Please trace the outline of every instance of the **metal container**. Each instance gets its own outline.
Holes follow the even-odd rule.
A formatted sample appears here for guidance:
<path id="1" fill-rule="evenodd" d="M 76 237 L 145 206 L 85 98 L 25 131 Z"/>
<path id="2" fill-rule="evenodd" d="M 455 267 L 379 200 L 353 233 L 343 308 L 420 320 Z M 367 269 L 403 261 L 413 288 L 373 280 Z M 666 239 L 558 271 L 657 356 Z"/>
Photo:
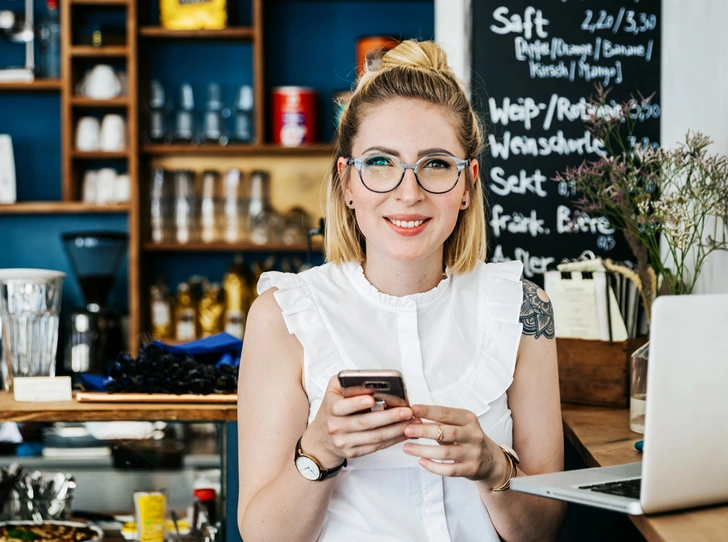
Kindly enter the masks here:
<path id="1" fill-rule="evenodd" d="M 287 86 L 274 88 L 272 94 L 272 137 L 273 143 L 285 146 L 293 147 L 316 142 L 318 135 L 318 94 L 312 88 Z"/>

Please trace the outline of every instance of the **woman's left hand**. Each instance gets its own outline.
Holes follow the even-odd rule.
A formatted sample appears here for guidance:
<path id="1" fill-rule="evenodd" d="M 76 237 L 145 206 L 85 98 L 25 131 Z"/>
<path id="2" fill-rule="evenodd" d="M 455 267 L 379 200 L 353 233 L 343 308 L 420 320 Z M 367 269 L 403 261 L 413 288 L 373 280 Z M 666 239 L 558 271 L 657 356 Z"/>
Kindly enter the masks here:
<path id="1" fill-rule="evenodd" d="M 428 405 L 412 405 L 412 410 L 415 418 L 421 418 L 435 423 L 410 424 L 405 429 L 405 436 L 432 439 L 439 445 L 426 445 L 408 441 L 404 447 L 404 451 L 411 455 L 420 457 L 419 464 L 430 472 L 444 476 L 461 477 L 477 481 L 491 481 L 493 485 L 499 485 L 504 467 L 501 463 L 506 461 L 498 445 L 484 433 L 475 414 L 468 410 Z M 453 462 L 443 463 L 432 460 L 445 460 Z"/>

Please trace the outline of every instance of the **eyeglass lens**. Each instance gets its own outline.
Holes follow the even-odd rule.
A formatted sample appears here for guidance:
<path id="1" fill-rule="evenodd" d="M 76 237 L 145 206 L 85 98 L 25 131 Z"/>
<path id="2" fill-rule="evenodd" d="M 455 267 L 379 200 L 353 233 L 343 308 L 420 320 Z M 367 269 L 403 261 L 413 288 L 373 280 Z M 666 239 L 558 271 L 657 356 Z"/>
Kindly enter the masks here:
<path id="1" fill-rule="evenodd" d="M 458 179 L 459 173 L 457 164 L 452 157 L 443 155 L 428 157 L 417 163 L 414 172 L 420 184 L 425 190 L 436 193 L 445 192 L 453 188 Z M 364 157 L 361 167 L 361 178 L 368 189 L 380 192 L 384 192 L 394 189 L 403 177 L 404 171 L 402 164 L 397 158 L 386 155 L 371 155 Z"/>

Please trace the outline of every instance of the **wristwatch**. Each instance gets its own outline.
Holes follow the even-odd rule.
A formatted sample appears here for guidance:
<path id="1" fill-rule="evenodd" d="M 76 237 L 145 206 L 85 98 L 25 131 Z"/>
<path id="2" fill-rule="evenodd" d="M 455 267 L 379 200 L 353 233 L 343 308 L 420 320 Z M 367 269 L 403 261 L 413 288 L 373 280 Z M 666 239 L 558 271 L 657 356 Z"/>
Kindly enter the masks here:
<path id="1" fill-rule="evenodd" d="M 305 478 L 311 481 L 321 481 L 335 476 L 340 472 L 342 468 L 347 466 L 347 459 L 344 459 L 343 463 L 334 468 L 328 469 L 323 467 L 313 456 L 303 453 L 301 446 L 302 437 L 297 441 L 294 459 L 295 465 L 300 474 Z"/>
<path id="2" fill-rule="evenodd" d="M 511 479 L 517 476 L 517 466 L 519 463 L 519 458 L 516 452 L 510 447 L 503 444 L 498 445 L 508 460 L 510 467 L 510 473 L 507 480 L 500 486 L 492 488 L 492 491 L 501 492 L 510 489 L 510 483 Z"/>

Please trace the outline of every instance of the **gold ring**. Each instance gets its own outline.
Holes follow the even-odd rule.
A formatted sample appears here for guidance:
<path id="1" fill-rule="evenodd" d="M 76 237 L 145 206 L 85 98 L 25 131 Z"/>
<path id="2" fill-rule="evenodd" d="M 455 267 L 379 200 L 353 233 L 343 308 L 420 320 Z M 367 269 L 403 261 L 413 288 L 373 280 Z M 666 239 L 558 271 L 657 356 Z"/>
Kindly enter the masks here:
<path id="1" fill-rule="evenodd" d="M 438 425 L 438 431 L 437 442 L 442 442 L 444 437 L 444 430 L 442 426 L 440 425 Z"/>

